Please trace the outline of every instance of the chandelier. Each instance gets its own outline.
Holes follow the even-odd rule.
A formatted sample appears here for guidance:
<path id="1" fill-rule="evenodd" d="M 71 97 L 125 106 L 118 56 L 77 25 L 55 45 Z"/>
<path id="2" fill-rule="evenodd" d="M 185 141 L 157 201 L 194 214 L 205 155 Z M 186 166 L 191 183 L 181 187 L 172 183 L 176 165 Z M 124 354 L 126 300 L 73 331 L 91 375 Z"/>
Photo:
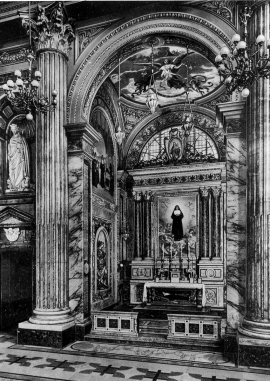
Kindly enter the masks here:
<path id="1" fill-rule="evenodd" d="M 35 59 L 33 53 L 29 53 L 27 56 L 27 61 L 29 62 L 28 77 L 27 79 L 22 78 L 21 70 L 16 70 L 14 74 L 17 78 L 15 83 L 10 79 L 3 85 L 3 89 L 5 92 L 9 101 L 14 108 L 21 109 L 25 110 L 26 115 L 26 119 L 30 121 L 33 120 L 33 112 L 38 111 L 45 113 L 49 111 L 54 110 L 57 104 L 57 91 L 55 90 L 52 91 L 52 100 L 50 104 L 48 98 L 43 96 L 39 98 L 37 92 L 39 87 L 39 83 L 41 78 L 41 74 L 39 71 L 35 71 L 34 76 L 32 74 L 32 63 Z"/>
<path id="2" fill-rule="evenodd" d="M 215 57 L 215 61 L 221 80 L 225 85 L 229 94 L 231 94 L 237 89 L 245 99 L 250 93 L 249 88 L 252 83 L 259 78 L 269 78 L 270 72 L 270 60 L 269 55 L 265 53 L 264 49 L 265 41 L 265 36 L 261 34 L 256 38 L 255 47 L 255 51 L 251 52 L 252 46 L 247 44 L 247 24 L 252 14 L 251 8 L 246 3 L 239 15 L 241 25 L 244 25 L 244 36 L 242 40 L 239 34 L 235 34 L 232 38 L 232 42 L 233 48 L 229 49 L 226 45 L 222 47 L 219 54 Z M 270 49 L 270 38 L 266 42 L 267 49 Z"/>
<path id="3" fill-rule="evenodd" d="M 30 121 L 33 120 L 33 114 L 36 112 L 40 112 L 45 114 L 49 111 L 54 111 L 57 104 L 56 98 L 58 94 L 56 90 L 52 90 L 52 99 L 50 103 L 48 98 L 44 96 L 38 97 L 38 93 L 39 84 L 41 77 L 41 72 L 36 70 L 33 77 L 32 70 L 32 66 L 35 56 L 32 50 L 31 45 L 31 31 L 30 8 L 30 1 L 29 3 L 29 32 L 30 52 L 26 58 L 29 64 L 28 73 L 28 78 L 22 78 L 22 74 L 20 70 L 16 70 L 14 74 L 17 78 L 15 84 L 11 78 L 3 85 L 3 89 L 9 101 L 13 107 L 25 111 L 26 119 Z"/>

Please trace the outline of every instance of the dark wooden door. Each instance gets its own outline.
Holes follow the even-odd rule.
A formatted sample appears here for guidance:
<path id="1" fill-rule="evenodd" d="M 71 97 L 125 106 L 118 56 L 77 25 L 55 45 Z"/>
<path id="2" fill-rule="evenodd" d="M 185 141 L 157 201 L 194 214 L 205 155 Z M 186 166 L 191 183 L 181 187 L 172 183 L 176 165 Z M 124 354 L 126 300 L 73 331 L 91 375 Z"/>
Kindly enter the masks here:
<path id="1" fill-rule="evenodd" d="M 8 251 L 1 254 L 1 312 L 1 329 L 9 328 L 24 320 L 28 320 L 32 313 L 32 288 L 33 281 L 32 270 L 32 254 L 31 250 L 15 251 Z"/>

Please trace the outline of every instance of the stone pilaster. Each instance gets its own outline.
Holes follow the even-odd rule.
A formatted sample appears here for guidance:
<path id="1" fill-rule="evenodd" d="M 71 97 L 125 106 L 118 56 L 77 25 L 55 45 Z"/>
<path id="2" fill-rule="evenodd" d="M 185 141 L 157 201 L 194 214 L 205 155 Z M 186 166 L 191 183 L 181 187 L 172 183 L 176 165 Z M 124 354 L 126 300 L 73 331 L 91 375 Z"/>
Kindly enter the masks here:
<path id="1" fill-rule="evenodd" d="M 205 187 L 200 189 L 201 193 L 202 201 L 202 256 L 201 260 L 209 260 L 209 208 L 209 194 L 210 196 L 209 188 Z"/>
<path id="2" fill-rule="evenodd" d="M 151 224 L 152 196 L 152 192 L 150 191 L 146 191 L 143 196 L 144 214 L 144 249 L 145 259 L 147 258 L 148 259 L 152 257 L 151 242 L 152 242 L 151 235 Z"/>
<path id="3" fill-rule="evenodd" d="M 37 22 L 34 32 L 36 36 L 38 69 L 41 73 L 40 93 L 50 100 L 53 89 L 57 91 L 57 105 L 55 111 L 50 111 L 46 114 L 37 114 L 36 148 L 37 154 L 36 170 L 37 174 L 36 205 L 36 307 L 28 323 L 19 323 L 18 342 L 24 344 L 61 347 L 75 340 L 74 318 L 70 313 L 68 291 L 69 287 L 68 234 L 68 185 L 67 162 L 67 140 L 64 128 L 67 90 L 67 53 L 73 34 L 70 24 L 63 24 L 64 16 L 62 3 L 57 3 L 50 15 L 51 20 L 41 26 Z"/>
<path id="4" fill-rule="evenodd" d="M 142 260 L 141 251 L 142 247 L 141 246 L 141 229 L 142 225 L 141 206 L 142 197 L 141 192 L 134 192 L 133 195 L 134 195 L 135 211 L 135 233 L 134 252 L 134 259 L 137 260 Z"/>
<path id="5" fill-rule="evenodd" d="M 221 189 L 222 188 L 216 187 L 212 189 L 213 201 L 213 232 L 212 253 L 212 260 L 220 260 L 220 243 L 221 235 L 220 237 L 221 229 L 221 216 L 220 203 L 221 193 Z"/>
<path id="6" fill-rule="evenodd" d="M 91 251 L 91 227 L 92 215 L 91 211 L 92 189 L 92 160 L 93 148 L 100 138 L 100 134 L 95 131 L 93 127 L 86 123 L 75 124 L 77 125 L 70 124 L 65 126 L 68 142 L 68 180 L 69 202 L 69 305 L 71 309 L 72 316 L 74 316 L 76 325 L 76 340 L 84 340 L 84 336 L 90 329 L 90 301 L 91 281 L 90 277 Z"/>

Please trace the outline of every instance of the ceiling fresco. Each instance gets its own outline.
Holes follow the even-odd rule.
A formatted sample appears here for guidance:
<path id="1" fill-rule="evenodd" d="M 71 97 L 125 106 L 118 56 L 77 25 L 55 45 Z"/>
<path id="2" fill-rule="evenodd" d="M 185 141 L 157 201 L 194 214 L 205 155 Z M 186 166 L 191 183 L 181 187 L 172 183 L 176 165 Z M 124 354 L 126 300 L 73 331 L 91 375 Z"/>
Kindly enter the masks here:
<path id="1" fill-rule="evenodd" d="M 220 84 L 220 79 L 216 67 L 205 57 L 199 53 L 189 49 L 187 55 L 187 47 L 171 46 L 154 47 L 153 52 L 153 67 L 155 84 L 158 96 L 158 102 L 161 107 L 173 103 L 184 102 L 186 97 L 187 90 L 189 94 L 189 99 L 193 100 L 201 97 L 215 90 Z M 122 96 L 128 99 L 142 104 L 146 104 L 146 92 L 151 74 L 151 48 L 148 48 L 130 57 L 120 64 L 120 72 L 118 67 L 111 73 L 110 78 Z M 120 73 L 120 85 L 119 82 L 119 71 Z"/>

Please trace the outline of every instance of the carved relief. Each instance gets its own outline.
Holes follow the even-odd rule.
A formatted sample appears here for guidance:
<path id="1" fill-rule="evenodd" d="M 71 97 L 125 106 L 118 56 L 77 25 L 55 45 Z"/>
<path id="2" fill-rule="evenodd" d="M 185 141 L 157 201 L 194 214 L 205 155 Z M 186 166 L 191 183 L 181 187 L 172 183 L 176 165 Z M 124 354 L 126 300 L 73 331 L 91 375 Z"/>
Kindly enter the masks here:
<path id="1" fill-rule="evenodd" d="M 27 56 L 30 51 L 29 49 L 23 48 L 21 49 L 15 49 L 9 52 L 2 52 L 0 56 L 0 64 L 5 65 L 9 65 L 14 63 L 27 61 Z"/>
<path id="2" fill-rule="evenodd" d="M 107 24 L 106 26 L 98 26 L 92 27 L 81 31 L 80 30 L 78 34 L 79 40 L 79 56 L 87 47 L 103 30 L 111 24 Z"/>
<path id="3" fill-rule="evenodd" d="M 233 12 L 235 8 L 236 4 L 236 2 L 235 1 L 220 0 L 216 1 L 212 1 L 205 3 L 199 6 L 205 8 L 209 11 L 211 11 L 225 18 L 231 22 L 233 21 Z"/>
<path id="4" fill-rule="evenodd" d="M 20 229 L 18 228 L 9 228 L 5 229 L 4 227 L 4 229 L 7 239 L 11 242 L 15 242 L 18 238 L 20 234 Z"/>
<path id="5" fill-rule="evenodd" d="M 217 304 L 217 289 L 208 289 L 207 287 L 205 291 L 206 295 L 206 302 L 209 304 Z"/>
<path id="6" fill-rule="evenodd" d="M 152 185 L 173 184 L 182 183 L 197 182 L 206 181 L 221 180 L 221 174 L 217 173 L 208 173 L 206 174 L 200 174 L 190 175 L 180 176 L 162 177 L 142 179 L 135 180 L 134 186 L 146 186 Z"/>

